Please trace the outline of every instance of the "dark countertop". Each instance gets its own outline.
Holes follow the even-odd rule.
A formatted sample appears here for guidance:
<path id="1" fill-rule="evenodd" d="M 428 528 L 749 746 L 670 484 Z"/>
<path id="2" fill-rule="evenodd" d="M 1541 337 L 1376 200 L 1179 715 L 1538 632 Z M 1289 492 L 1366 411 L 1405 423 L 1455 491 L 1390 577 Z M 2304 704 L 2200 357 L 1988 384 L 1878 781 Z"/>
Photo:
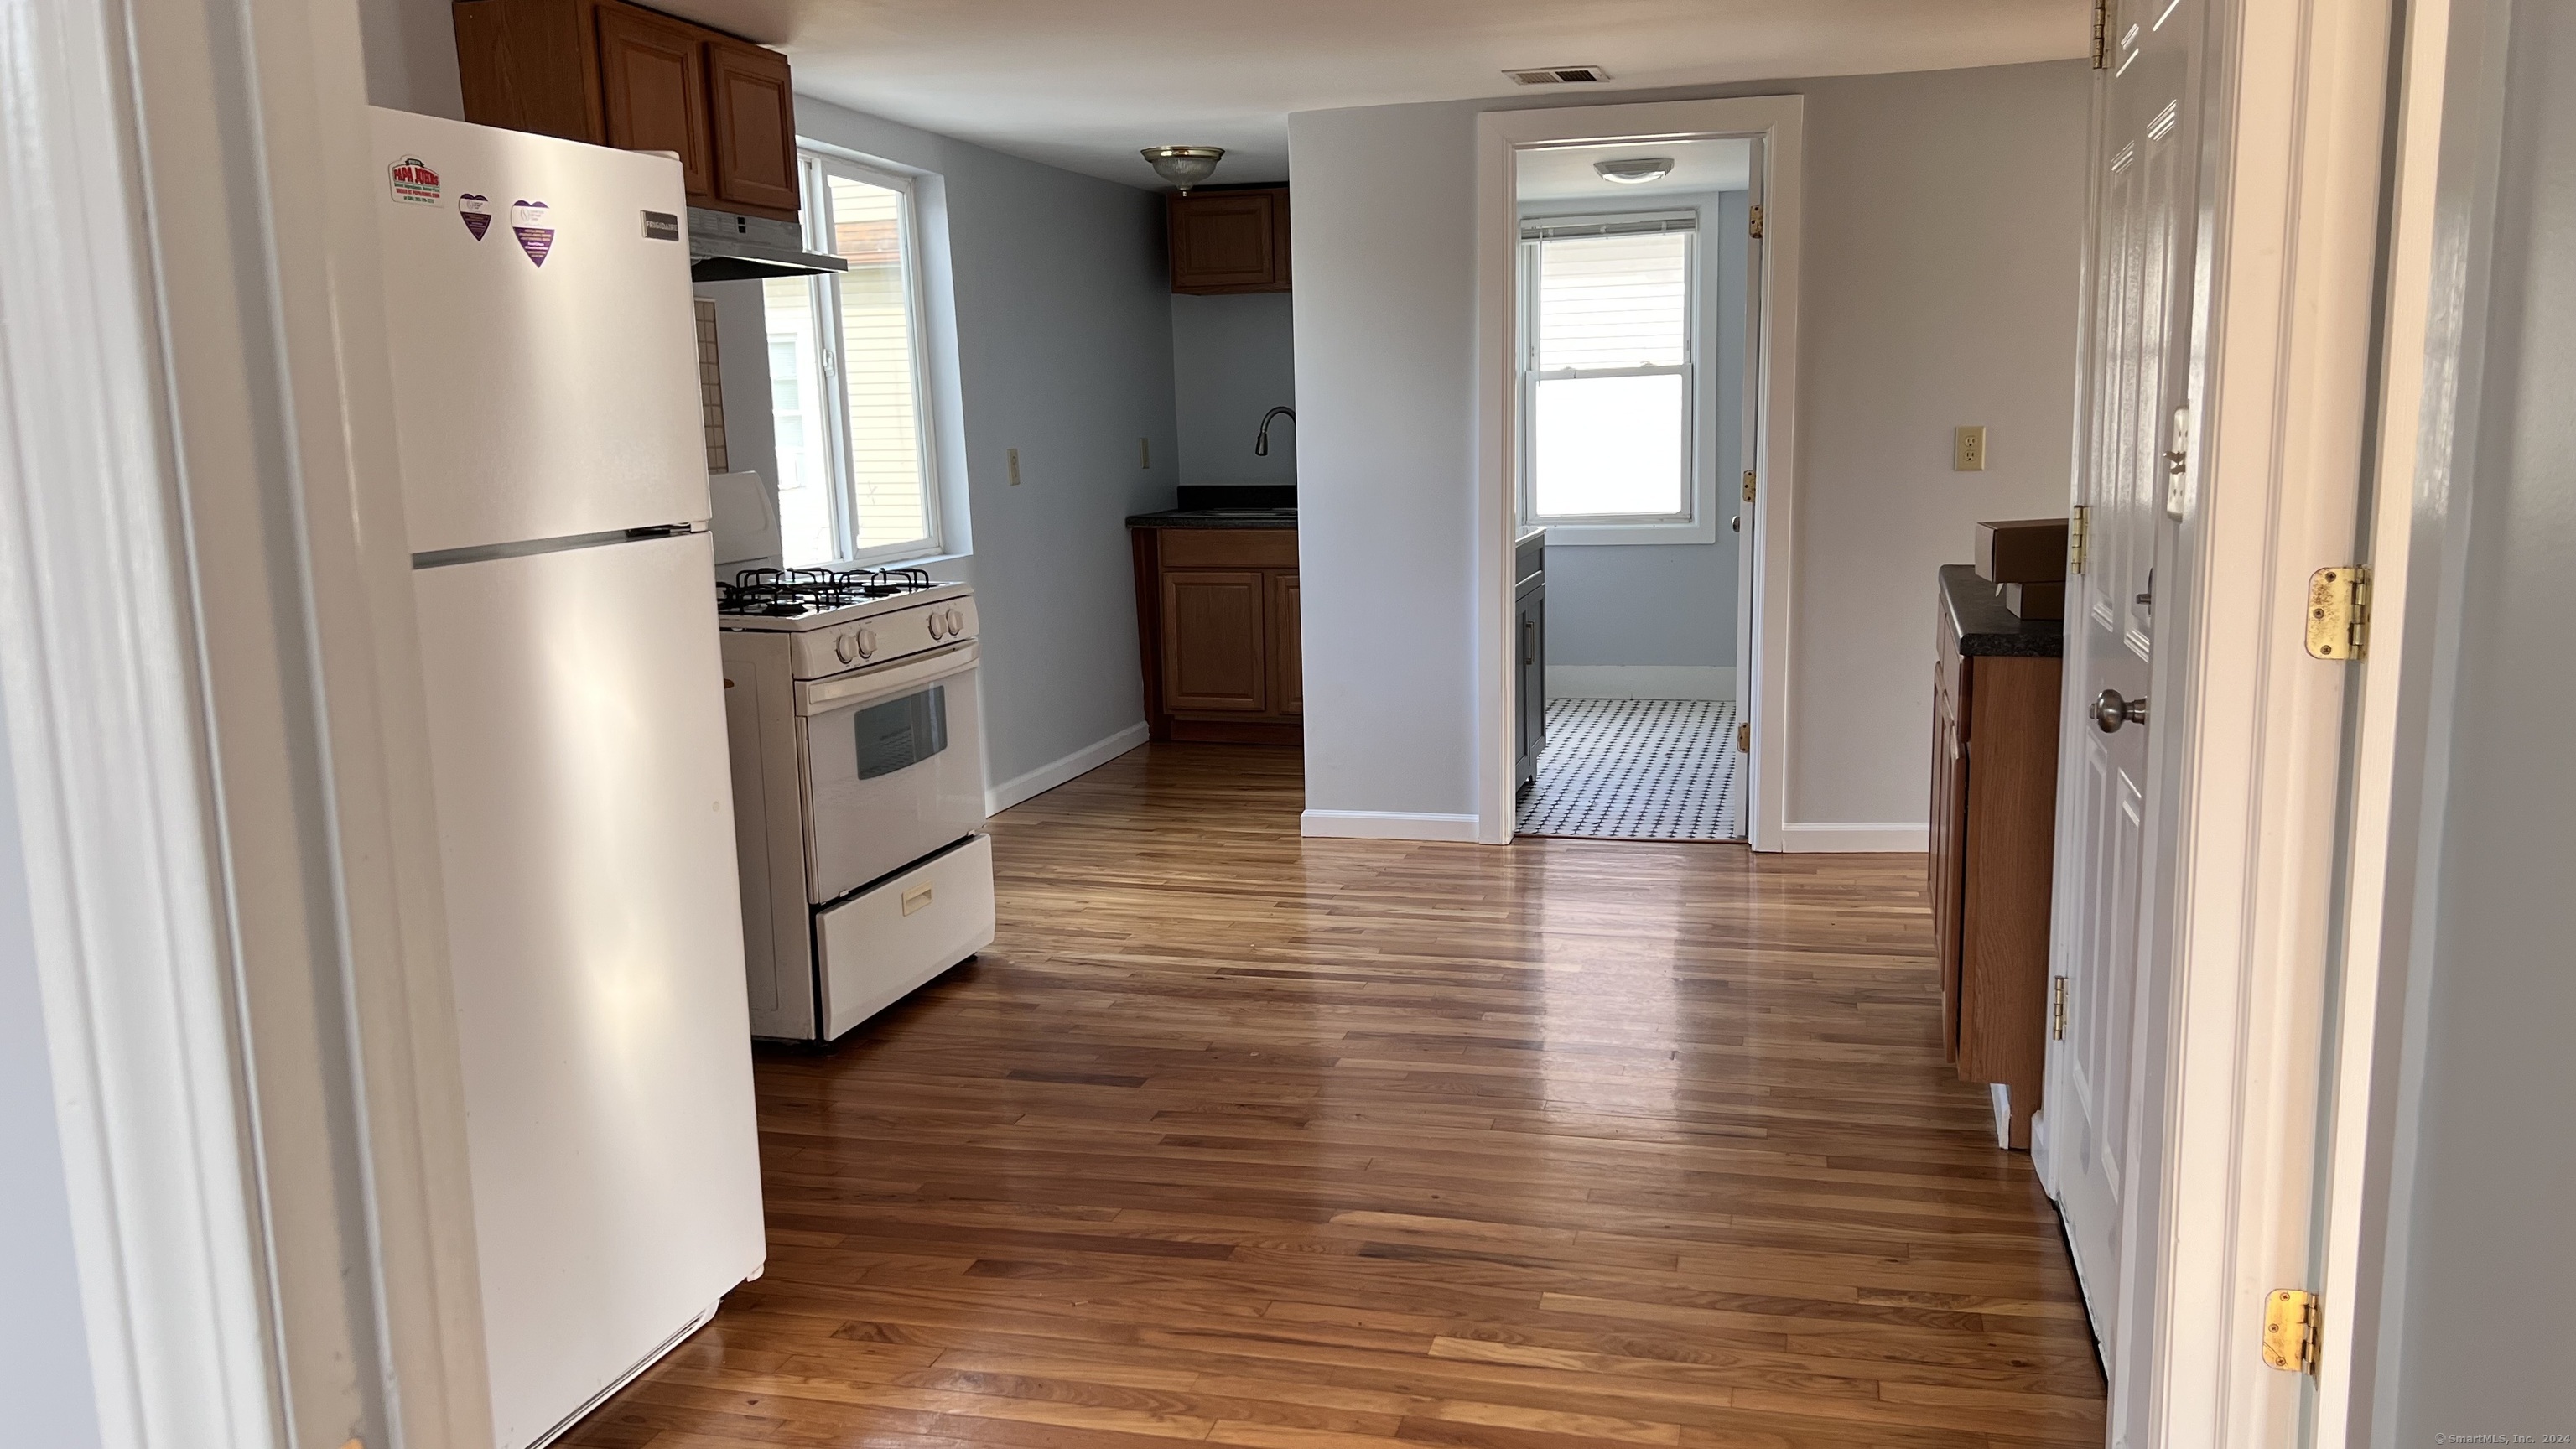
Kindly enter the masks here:
<path id="1" fill-rule="evenodd" d="M 1129 516 L 1125 521 L 1129 528 L 1200 529 L 1279 529 L 1294 530 L 1297 526 L 1297 509 L 1290 507 L 1262 509 L 1179 509 Z"/>
<path id="2" fill-rule="evenodd" d="M 1978 575 L 1973 564 L 1952 564 L 1939 568 L 1940 583 L 1950 618 L 1960 637 L 1960 653 L 1969 656 L 2054 658 L 2062 656 L 2062 620 L 2022 620 L 2007 609 L 1996 585 Z"/>

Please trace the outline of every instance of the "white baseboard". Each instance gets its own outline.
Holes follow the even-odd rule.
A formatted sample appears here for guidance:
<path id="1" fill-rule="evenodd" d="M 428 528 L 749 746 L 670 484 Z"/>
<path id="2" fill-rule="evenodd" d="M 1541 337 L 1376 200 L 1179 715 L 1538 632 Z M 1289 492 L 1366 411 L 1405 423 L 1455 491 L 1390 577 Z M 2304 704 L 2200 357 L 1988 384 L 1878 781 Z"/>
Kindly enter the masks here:
<path id="1" fill-rule="evenodd" d="M 1146 743 L 1149 737 L 1148 725 L 1141 721 L 1098 742 L 985 790 L 987 815 L 996 814 L 1065 783 Z"/>
<path id="2" fill-rule="evenodd" d="M 1732 700 L 1735 696 L 1735 672 L 1733 667 L 1550 665 L 1545 670 L 1545 689 L 1548 698 L 1666 699 L 1675 700 Z"/>
<path id="3" fill-rule="evenodd" d="M 1300 832 L 1303 836 L 1320 837 L 1473 842 L 1478 838 L 1479 817 L 1469 814 L 1325 810 L 1308 809 L 1301 815 Z"/>
<path id="4" fill-rule="evenodd" d="M 1781 850 L 1791 853 L 1922 853 L 1928 849 L 1928 823 L 1830 823 L 1790 822 L 1780 826 Z"/>

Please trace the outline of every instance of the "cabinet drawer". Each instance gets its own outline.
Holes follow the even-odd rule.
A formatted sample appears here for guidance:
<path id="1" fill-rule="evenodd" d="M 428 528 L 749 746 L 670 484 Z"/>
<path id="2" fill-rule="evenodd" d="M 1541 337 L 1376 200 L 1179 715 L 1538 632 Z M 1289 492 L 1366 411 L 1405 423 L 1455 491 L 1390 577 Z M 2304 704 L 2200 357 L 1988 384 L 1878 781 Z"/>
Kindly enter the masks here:
<path id="1" fill-rule="evenodd" d="M 1168 568 L 1295 568 L 1297 564 L 1297 536 L 1294 530 L 1170 529 L 1160 532 L 1161 563 Z"/>

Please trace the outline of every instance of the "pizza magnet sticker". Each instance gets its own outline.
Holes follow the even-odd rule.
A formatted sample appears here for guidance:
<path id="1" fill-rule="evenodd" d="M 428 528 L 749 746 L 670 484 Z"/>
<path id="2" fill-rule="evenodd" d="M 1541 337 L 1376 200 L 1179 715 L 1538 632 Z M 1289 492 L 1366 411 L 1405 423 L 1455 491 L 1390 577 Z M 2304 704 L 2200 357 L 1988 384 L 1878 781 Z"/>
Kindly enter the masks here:
<path id="1" fill-rule="evenodd" d="M 390 189 L 393 199 L 398 202 L 434 205 L 440 200 L 441 186 L 439 174 L 418 156 L 404 156 L 389 166 Z"/>
<path id="2" fill-rule="evenodd" d="M 464 225 L 478 242 L 484 238 L 492 222 L 491 203 L 487 197 L 471 193 L 459 193 L 457 208 Z"/>
<path id="3" fill-rule="evenodd" d="M 556 232 L 549 209 L 543 201 L 517 200 L 511 206 L 512 228 L 521 246 L 533 264 L 542 267 L 551 249 Z"/>

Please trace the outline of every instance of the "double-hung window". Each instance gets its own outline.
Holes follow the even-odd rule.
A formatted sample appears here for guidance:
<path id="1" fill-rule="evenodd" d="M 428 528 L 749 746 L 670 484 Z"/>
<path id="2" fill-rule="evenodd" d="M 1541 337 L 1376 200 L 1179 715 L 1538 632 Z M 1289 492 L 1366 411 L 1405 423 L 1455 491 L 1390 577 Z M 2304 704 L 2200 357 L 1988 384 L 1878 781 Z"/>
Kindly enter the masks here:
<path id="1" fill-rule="evenodd" d="M 1525 219 L 1521 235 L 1521 514 L 1526 522 L 1563 528 L 1569 541 L 1681 541 L 1710 532 L 1697 370 L 1699 287 L 1695 212 Z"/>
<path id="2" fill-rule="evenodd" d="M 918 209 L 913 178 L 810 152 L 802 158 L 803 212 L 809 246 L 847 261 L 845 273 L 764 280 L 784 559 L 791 568 L 839 562 L 878 563 L 939 552 L 941 536 L 925 359 Z"/>

